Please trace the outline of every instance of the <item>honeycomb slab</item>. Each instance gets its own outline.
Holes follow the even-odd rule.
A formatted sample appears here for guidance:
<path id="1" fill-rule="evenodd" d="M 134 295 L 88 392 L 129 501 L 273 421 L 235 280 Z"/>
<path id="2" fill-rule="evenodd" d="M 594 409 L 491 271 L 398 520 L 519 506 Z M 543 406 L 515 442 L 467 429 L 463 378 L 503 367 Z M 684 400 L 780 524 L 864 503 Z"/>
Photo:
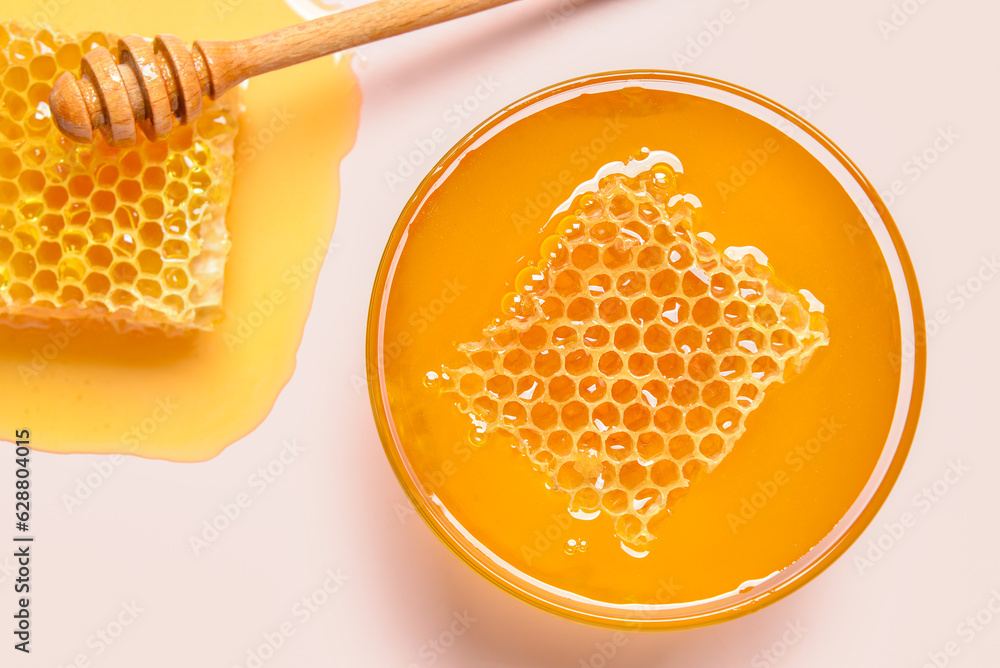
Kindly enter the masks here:
<path id="1" fill-rule="evenodd" d="M 30 429 L 34 450 L 57 453 L 125 453 L 141 457 L 188 462 L 205 461 L 257 428 L 296 369 L 297 353 L 324 259 L 336 252 L 330 240 L 337 219 L 340 161 L 353 148 L 362 96 L 348 56 L 320 59 L 249 81 L 239 99 L 208 105 L 192 132 L 177 127 L 166 143 L 148 143 L 114 152 L 99 143 L 91 147 L 61 147 L 45 106 L 47 86 L 63 71 L 77 72 L 79 54 L 93 45 L 112 41 L 110 34 L 175 34 L 187 43 L 197 38 L 238 39 L 302 21 L 284 0 L 262 0 L 230 12 L 200 0 L 176 0 L 168 13 L 149 3 L 116 4 L 85 0 L 59 4 L 57 14 L 42 13 L 36 0 L 6 0 L 3 14 L 31 27 L 20 33 L 4 28 L 0 42 L 0 104 L 29 100 L 12 113 L 0 108 L 0 145 L 24 163 L 15 169 L 41 173 L 41 198 L 22 189 L 18 177 L 1 174 L 9 199 L 16 183 L 16 201 L 0 204 L 0 212 L 14 213 L 15 228 L 26 223 L 19 209 L 24 201 L 44 198 L 46 189 L 65 190 L 61 231 L 42 229 L 45 209 L 37 216 L 38 243 L 33 251 L 18 248 L 2 260 L 4 269 L 15 253 L 24 252 L 37 264 L 31 278 L 9 277 L 14 297 L 30 288 L 39 304 L 20 299 L 0 320 L 0 416 L 0 440 L 13 439 L 15 430 Z M 55 243 L 61 255 L 53 265 L 42 265 L 37 251 Z M 49 147 L 65 151 L 70 172 L 50 176 L 45 168 L 64 170 Z M 32 242 L 30 235 L 20 239 L 11 229 L 0 233 L 12 245 Z M 44 148 L 47 155 L 25 154 L 28 145 Z M 67 488 L 58 493 L 67 504 L 75 492 Z M 61 278 L 58 263 L 68 256 L 66 274 Z M 91 298 L 87 281 L 99 289 Z"/>
<path id="2" fill-rule="evenodd" d="M 503 297 L 502 317 L 485 329 L 482 341 L 460 345 L 469 364 L 442 372 L 447 387 L 474 425 L 471 437 L 477 444 L 494 435 L 512 442 L 570 498 L 569 509 L 576 514 L 607 513 L 615 519 L 615 530 L 624 543 L 641 548 L 653 539 L 649 521 L 672 506 L 700 478 L 714 469 L 729 453 L 746 428 L 745 420 L 763 400 L 768 385 L 791 379 L 828 339 L 826 321 L 805 296 L 782 285 L 767 266 L 748 253 L 737 259 L 718 252 L 710 238 L 696 236 L 693 221 L 699 200 L 676 189 L 680 163 L 668 153 L 656 152 L 646 159 L 606 166 L 595 181 L 578 189 L 568 209 L 557 213 L 548 225 L 555 232 L 541 243 L 540 261 L 518 273 L 514 291 Z"/>
<path id="3" fill-rule="evenodd" d="M 11 324 L 28 324 L 45 319 L 106 321 L 123 326 L 210 330 L 221 316 L 224 269 L 230 241 L 224 218 L 232 187 L 234 142 L 237 131 L 238 95 L 232 93 L 209 107 L 192 126 L 177 127 L 167 140 L 153 143 L 142 138 L 133 149 L 113 149 L 100 139 L 91 146 L 74 143 L 56 131 L 46 101 L 58 72 L 78 70 L 82 54 L 95 46 L 115 47 L 117 36 L 101 33 L 74 36 L 45 29 L 31 30 L 16 23 L 0 24 L 0 69 L 2 76 L 0 131 L 0 318 Z"/>

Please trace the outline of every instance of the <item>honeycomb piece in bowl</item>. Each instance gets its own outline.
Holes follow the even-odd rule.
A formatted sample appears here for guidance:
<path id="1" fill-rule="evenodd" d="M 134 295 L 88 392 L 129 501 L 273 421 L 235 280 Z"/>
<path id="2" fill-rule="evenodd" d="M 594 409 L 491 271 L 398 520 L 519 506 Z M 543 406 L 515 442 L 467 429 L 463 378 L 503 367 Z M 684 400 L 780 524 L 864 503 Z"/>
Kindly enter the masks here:
<path id="1" fill-rule="evenodd" d="M 100 33 L 77 37 L 45 29 L 31 30 L 15 23 L 0 24 L 0 226 L 0 322 L 21 326 L 49 320 L 98 319 L 123 328 L 156 328 L 174 331 L 211 328 L 221 316 L 224 267 L 231 242 L 224 220 L 234 173 L 233 157 L 239 106 L 238 91 L 211 105 L 192 126 L 178 127 L 165 141 L 151 142 L 141 137 L 135 147 L 114 149 L 99 139 L 92 145 L 75 144 L 61 135 L 52 123 L 47 102 L 52 83 L 62 70 L 77 71 L 82 55 L 95 46 L 115 47 L 117 36 Z"/>
<path id="2" fill-rule="evenodd" d="M 540 261 L 517 274 L 514 291 L 503 297 L 502 317 L 483 330 L 482 340 L 458 346 L 467 364 L 441 372 L 460 409 L 472 419 L 474 440 L 503 433 L 568 496 L 570 511 L 588 517 L 604 512 L 614 518 L 616 533 L 626 545 L 641 548 L 654 538 L 648 527 L 653 517 L 671 507 L 694 482 L 718 466 L 744 432 L 746 419 L 761 402 L 769 385 L 790 380 L 828 339 L 826 319 L 804 295 L 778 282 L 769 266 L 749 254 L 737 258 L 718 252 L 709 237 L 695 235 L 692 220 L 698 200 L 677 190 L 678 160 L 669 154 L 657 151 L 647 159 L 609 165 L 592 181 L 576 189 L 568 206 L 554 215 L 548 226 L 554 232 L 541 243 Z"/>

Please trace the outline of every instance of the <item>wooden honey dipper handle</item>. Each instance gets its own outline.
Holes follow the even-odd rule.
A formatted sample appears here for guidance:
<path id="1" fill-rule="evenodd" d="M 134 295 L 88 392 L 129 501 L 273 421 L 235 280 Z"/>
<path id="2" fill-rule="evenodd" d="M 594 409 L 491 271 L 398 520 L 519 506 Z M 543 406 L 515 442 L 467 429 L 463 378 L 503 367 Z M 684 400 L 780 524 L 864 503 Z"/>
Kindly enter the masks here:
<path id="1" fill-rule="evenodd" d="M 245 79 L 350 48 L 509 3 L 515 0 L 380 0 L 249 39 L 234 41 L 195 41 L 191 50 L 175 35 L 158 35 L 152 43 L 136 35 L 124 36 L 117 45 L 115 55 L 103 47 L 94 48 L 83 57 L 80 79 L 65 71 L 54 84 L 49 102 L 54 121 L 63 133 L 75 141 L 92 142 L 95 129 L 101 131 L 110 145 L 127 146 L 136 142 L 136 125 L 152 140 L 160 140 L 170 133 L 176 117 L 183 125 L 191 122 L 201 113 L 203 95 L 215 99 Z"/>

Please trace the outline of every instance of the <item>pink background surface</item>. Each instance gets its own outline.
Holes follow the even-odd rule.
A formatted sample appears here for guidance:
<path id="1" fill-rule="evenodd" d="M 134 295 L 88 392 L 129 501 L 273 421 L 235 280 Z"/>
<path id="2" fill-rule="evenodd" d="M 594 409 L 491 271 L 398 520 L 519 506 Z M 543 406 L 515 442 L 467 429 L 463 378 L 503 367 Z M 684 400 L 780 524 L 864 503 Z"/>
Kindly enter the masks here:
<path id="1" fill-rule="evenodd" d="M 135 668 L 245 666 L 269 636 L 278 648 L 250 666 L 523 667 L 884 666 L 937 664 L 969 667 L 995 665 L 1000 652 L 1000 451 L 997 447 L 998 280 L 975 281 L 1000 248 L 995 202 L 999 137 L 996 123 L 999 7 L 993 3 L 845 0 L 836 4 L 787 0 L 529 0 L 362 49 L 356 65 L 365 96 L 358 144 L 342 166 L 343 195 L 333 249 L 321 275 L 296 374 L 262 427 L 211 462 L 191 465 L 91 456 L 34 455 L 34 651 L 28 658 L 10 649 L 13 558 L 0 552 L 1 665 L 84 666 Z M 887 201 L 912 255 L 927 312 L 939 322 L 929 337 L 927 389 L 920 426 L 901 479 L 876 520 L 849 553 L 801 591 L 751 616 L 708 628 L 667 634 L 622 635 L 561 620 L 511 598 L 459 562 L 408 508 L 375 434 L 364 378 L 365 316 L 377 263 L 395 218 L 424 173 L 453 143 L 500 107 L 547 85 L 579 75 L 624 68 L 684 69 L 745 85 L 803 113 L 847 152 L 882 192 L 897 190 Z M 208 547 L 195 554 L 188 540 L 242 493 L 253 500 Z M 416 144 L 436 132 L 445 136 L 422 166 L 393 190 L 384 178 Z M 96 470 L 112 471 L 82 505 L 68 512 L 63 499 Z M 459 124 L 446 120 L 446 111 L 475 93 L 482 77 L 496 84 Z M 348 578 L 331 595 L 322 590 L 329 571 Z M 699 36 L 705 46 L 689 62 L 675 60 Z M 0 457 L 0 481 L 13 479 L 12 454 Z M 936 136 L 949 132 L 956 137 L 943 152 L 933 149 Z M 715 36 L 706 30 L 726 10 L 730 21 Z M 916 519 L 894 535 L 890 527 L 907 512 Z M 911 158 L 926 151 L 936 160 L 922 169 Z M 957 296 L 958 285 L 982 289 L 969 300 Z M 954 462 L 967 471 L 944 482 Z M 270 466 L 275 476 L 267 483 L 257 472 Z"/>

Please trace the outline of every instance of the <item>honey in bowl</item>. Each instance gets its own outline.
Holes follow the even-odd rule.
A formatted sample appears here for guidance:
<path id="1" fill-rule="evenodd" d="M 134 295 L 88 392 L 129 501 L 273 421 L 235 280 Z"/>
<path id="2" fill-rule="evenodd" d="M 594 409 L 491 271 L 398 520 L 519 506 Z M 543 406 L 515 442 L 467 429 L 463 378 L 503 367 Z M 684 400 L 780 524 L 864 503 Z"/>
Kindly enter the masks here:
<path id="1" fill-rule="evenodd" d="M 911 437 L 922 385 L 922 358 L 899 355 L 921 313 L 905 251 L 871 188 L 834 146 L 800 120 L 746 91 L 698 77 L 643 72 L 604 75 L 551 88 L 500 113 L 461 142 L 425 180 L 403 213 L 384 257 L 372 301 L 369 348 L 373 405 L 389 458 L 415 505 L 446 543 L 490 579 L 529 601 L 575 619 L 634 628 L 676 627 L 725 618 L 777 598 L 827 565 L 864 526 L 893 482 Z"/>

